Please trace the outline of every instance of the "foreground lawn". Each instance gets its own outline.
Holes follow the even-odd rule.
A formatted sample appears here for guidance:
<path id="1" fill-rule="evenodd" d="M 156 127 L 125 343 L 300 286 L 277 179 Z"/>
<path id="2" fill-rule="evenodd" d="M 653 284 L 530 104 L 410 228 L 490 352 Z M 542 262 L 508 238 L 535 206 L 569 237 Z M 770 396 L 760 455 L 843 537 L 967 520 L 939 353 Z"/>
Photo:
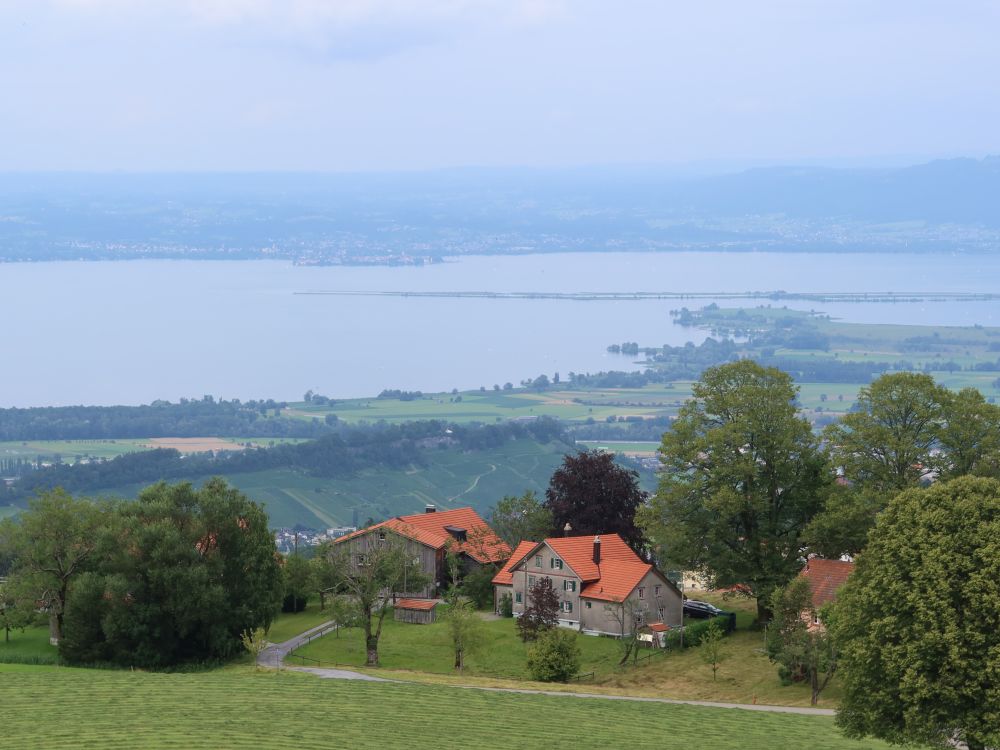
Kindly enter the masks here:
<path id="1" fill-rule="evenodd" d="M 384 625 L 380 649 L 381 666 L 390 669 L 446 674 L 454 674 L 454 654 L 446 626 L 440 622 L 427 625 L 400 623 L 387 619 Z M 526 662 L 526 645 L 519 639 L 512 618 L 483 622 L 487 633 L 485 647 L 467 657 L 465 674 L 469 675 L 513 679 L 530 679 Z M 366 662 L 362 630 L 355 628 L 341 630 L 339 635 L 332 633 L 316 640 L 297 650 L 295 654 L 321 661 L 361 667 Z M 581 672 L 611 672 L 620 658 L 619 644 L 614 639 L 580 636 L 578 642 L 582 651 Z M 290 664 L 310 663 L 294 659 L 289 660 Z"/>
<path id="2" fill-rule="evenodd" d="M 734 748 L 807 747 L 813 750 L 858 750 L 888 747 L 878 742 L 853 742 L 840 737 L 830 718 L 580 698 L 514 694 L 422 685 L 322 680 L 296 673 L 229 671 L 195 674 L 157 674 L 59 668 L 0 667 L 0 705 L 4 705 L 3 747 L 90 748 L 343 748 L 568 748 L 624 747 L 686 750 L 692 747 Z"/>

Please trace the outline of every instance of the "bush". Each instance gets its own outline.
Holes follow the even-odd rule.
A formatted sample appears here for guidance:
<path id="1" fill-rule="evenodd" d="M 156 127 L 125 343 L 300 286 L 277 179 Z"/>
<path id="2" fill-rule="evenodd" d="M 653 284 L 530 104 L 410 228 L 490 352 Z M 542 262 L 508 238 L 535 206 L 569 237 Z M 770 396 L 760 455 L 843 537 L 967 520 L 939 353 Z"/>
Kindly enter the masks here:
<path id="1" fill-rule="evenodd" d="M 500 601 L 500 615 L 505 618 L 513 618 L 513 600 L 511 594 L 507 593 L 502 595 Z"/>
<path id="2" fill-rule="evenodd" d="M 528 648 L 527 661 L 528 669 L 535 680 L 546 682 L 565 682 L 578 673 L 579 669 L 581 653 L 575 632 L 558 628 L 554 628 L 541 633 L 533 644 Z"/>
<path id="3" fill-rule="evenodd" d="M 677 630 L 671 631 L 667 634 L 666 642 L 668 648 L 687 648 L 700 645 L 703 638 L 714 622 L 727 636 L 733 629 L 733 619 L 728 613 L 711 619 L 697 622 L 686 626 L 683 635 L 683 646 L 681 640 L 681 631 Z"/>

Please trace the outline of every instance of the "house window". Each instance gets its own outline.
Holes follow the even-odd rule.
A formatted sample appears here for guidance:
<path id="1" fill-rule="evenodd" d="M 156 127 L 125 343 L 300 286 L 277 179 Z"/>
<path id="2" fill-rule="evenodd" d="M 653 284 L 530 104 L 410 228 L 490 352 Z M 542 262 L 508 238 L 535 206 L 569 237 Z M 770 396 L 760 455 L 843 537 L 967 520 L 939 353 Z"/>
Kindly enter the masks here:
<path id="1" fill-rule="evenodd" d="M 658 597 L 660 596 L 661 592 L 661 587 L 660 585 L 656 585 L 654 591 L 654 595 Z"/>
<path id="2" fill-rule="evenodd" d="M 642 624 L 644 617 L 643 612 L 640 611 L 635 613 L 634 618 L 635 622 L 637 625 Z"/>
<path id="3" fill-rule="evenodd" d="M 536 555 L 535 558 L 535 567 L 538 568 L 542 568 L 543 566 L 542 556 L 540 555 Z"/>
<path id="4" fill-rule="evenodd" d="M 564 591 L 575 592 L 576 590 L 576 580 L 563 580 L 563 587 Z"/>
<path id="5" fill-rule="evenodd" d="M 386 539 L 386 533 L 383 531 L 379 531 L 378 534 L 378 540 L 384 542 Z"/>
<path id="6" fill-rule="evenodd" d="M 661 621 L 665 618 L 664 617 L 665 611 L 663 607 L 659 607 L 658 610 L 658 614 Z"/>
<path id="7" fill-rule="evenodd" d="M 565 613 L 572 613 L 573 609 L 572 602 L 568 601 L 564 601 L 562 604 L 562 608 Z"/>
<path id="8" fill-rule="evenodd" d="M 563 567 L 563 560 L 556 558 L 550 558 L 550 567 L 554 569 L 559 569 L 560 571 Z"/>
<path id="9" fill-rule="evenodd" d="M 529 587 L 533 587 L 535 585 L 536 579 L 534 576 L 528 576 L 528 583 Z"/>
<path id="10" fill-rule="evenodd" d="M 362 554 L 357 554 L 357 564 L 359 567 L 363 567 L 367 565 L 367 560 L 366 555 Z"/>
<path id="11" fill-rule="evenodd" d="M 638 596 L 639 600 L 644 598 L 645 588 L 643 587 L 639 587 L 638 590 Z"/>
<path id="12" fill-rule="evenodd" d="M 591 609 L 592 608 L 592 604 L 590 601 L 586 601 L 588 602 L 585 602 L 585 606 L 587 609 Z"/>
<path id="13" fill-rule="evenodd" d="M 518 604 L 522 603 L 522 593 L 520 592 L 515 592 L 515 603 L 519 603 Z"/>

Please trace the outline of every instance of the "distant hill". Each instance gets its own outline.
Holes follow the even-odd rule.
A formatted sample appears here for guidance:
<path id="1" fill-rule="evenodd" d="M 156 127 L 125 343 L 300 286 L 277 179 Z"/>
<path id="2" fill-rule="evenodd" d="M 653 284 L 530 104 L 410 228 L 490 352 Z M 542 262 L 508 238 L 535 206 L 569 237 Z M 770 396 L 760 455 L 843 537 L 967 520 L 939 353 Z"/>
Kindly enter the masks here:
<path id="1" fill-rule="evenodd" d="M 0 260 L 159 258 L 276 258 L 308 263 L 420 262 L 453 255 L 613 250 L 936 250 L 995 251 L 1000 239 L 1000 156 L 981 159 L 959 158 L 897 168 L 770 167 L 699 178 L 658 167 L 602 167 L 567 169 L 459 169 L 391 174 L 0 174 Z"/>

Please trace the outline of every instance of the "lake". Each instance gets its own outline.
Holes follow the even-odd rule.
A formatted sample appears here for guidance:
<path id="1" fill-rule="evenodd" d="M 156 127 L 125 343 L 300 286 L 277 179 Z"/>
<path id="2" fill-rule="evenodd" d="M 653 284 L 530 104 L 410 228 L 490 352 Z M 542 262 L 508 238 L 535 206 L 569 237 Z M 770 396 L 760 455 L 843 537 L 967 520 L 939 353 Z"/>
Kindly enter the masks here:
<path id="1" fill-rule="evenodd" d="M 0 359 L 0 406 L 145 403 L 158 398 L 202 397 L 300 399 L 307 388 L 332 397 L 371 396 L 386 388 L 432 391 L 476 388 L 546 374 L 634 368 L 629 358 L 605 353 L 607 344 L 629 340 L 644 346 L 700 341 L 706 334 L 672 324 L 670 309 L 707 305 L 711 300 L 582 301 L 428 298 L 304 295 L 295 292 L 323 290 L 549 292 L 630 291 L 729 292 L 756 291 L 933 291 L 1000 292 L 1000 257 L 978 255 L 702 253 L 595 253 L 472 257 L 426 267 L 299 267 L 271 261 L 145 261 L 0 264 L 0 320 L 5 328 Z M 847 321 L 1000 326 L 998 302 L 850 303 L 787 302 L 788 307 L 820 310 Z M 755 301 L 727 302 L 728 306 L 762 304 Z"/>

